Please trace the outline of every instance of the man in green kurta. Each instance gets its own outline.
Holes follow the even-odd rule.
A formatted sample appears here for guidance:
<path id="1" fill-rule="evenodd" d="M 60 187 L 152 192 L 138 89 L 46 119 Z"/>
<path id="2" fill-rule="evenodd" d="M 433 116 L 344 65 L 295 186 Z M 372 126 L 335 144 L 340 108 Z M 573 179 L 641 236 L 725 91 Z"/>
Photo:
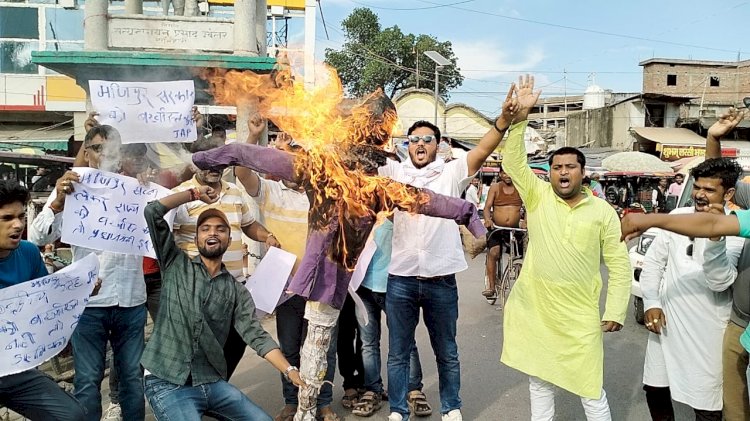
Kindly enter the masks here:
<path id="1" fill-rule="evenodd" d="M 612 420 L 603 386 L 603 349 L 602 332 L 620 331 L 625 317 L 630 291 L 630 266 L 626 247 L 620 240 L 619 218 L 612 207 L 605 201 L 595 197 L 590 190 L 581 187 L 586 158 L 578 149 L 567 147 L 556 150 L 550 158 L 550 183 L 537 178 L 527 164 L 524 142 L 527 115 L 533 103 L 524 100 L 533 89 L 533 78 L 525 77 L 516 87 L 518 106 L 503 152 L 503 167 L 513 180 L 527 208 L 529 241 L 528 249 L 519 279 L 512 289 L 505 311 L 502 362 L 530 376 L 531 420 L 552 420 L 554 416 L 554 385 L 580 396 L 588 420 Z M 602 256 L 609 271 L 606 308 L 601 319 L 599 304 L 602 282 L 600 264 Z"/>

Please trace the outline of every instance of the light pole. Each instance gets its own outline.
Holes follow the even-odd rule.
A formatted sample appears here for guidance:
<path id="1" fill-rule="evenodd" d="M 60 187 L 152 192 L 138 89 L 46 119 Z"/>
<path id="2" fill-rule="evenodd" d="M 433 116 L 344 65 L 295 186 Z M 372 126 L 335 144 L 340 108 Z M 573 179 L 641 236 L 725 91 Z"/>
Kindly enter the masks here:
<path id="1" fill-rule="evenodd" d="M 438 123 L 438 102 L 439 80 L 439 71 L 445 67 L 451 64 L 451 62 L 436 51 L 425 51 L 424 54 L 429 58 L 436 64 L 435 73 L 434 104 L 434 124 L 437 125 Z M 444 131 L 445 129 L 445 123 L 444 126 Z"/>

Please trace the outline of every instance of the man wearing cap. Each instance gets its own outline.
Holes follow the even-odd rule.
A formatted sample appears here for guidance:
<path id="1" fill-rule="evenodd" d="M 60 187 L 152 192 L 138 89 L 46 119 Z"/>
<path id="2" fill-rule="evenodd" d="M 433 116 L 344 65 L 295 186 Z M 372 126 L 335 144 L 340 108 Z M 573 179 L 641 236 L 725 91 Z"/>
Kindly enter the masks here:
<path id="1" fill-rule="evenodd" d="M 197 217 L 208 208 L 220 209 L 226 216 L 230 224 L 230 242 L 223 261 L 229 273 L 237 279 L 243 279 L 243 265 L 242 232 L 254 241 L 264 242 L 267 247 L 280 247 L 280 244 L 274 235 L 253 218 L 249 205 L 238 186 L 232 183 L 222 180 L 223 168 L 216 167 L 203 170 L 199 170 L 194 177 L 174 188 L 175 193 L 205 186 L 209 186 L 217 193 L 218 199 L 210 204 L 197 201 L 186 202 L 177 207 L 173 227 L 177 246 L 191 257 L 197 257 L 199 251 L 195 243 Z M 244 353 L 245 348 L 240 337 L 232 331 L 225 347 L 229 376 L 233 373 Z M 221 144 L 208 139 L 200 139 L 193 146 L 192 152 L 207 151 Z"/>
<path id="2" fill-rule="evenodd" d="M 243 341 L 285 375 L 296 385 L 303 386 L 297 368 L 289 364 L 273 340 L 254 315 L 255 307 L 250 292 L 231 275 L 222 261 L 231 240 L 231 226 L 228 217 L 219 209 L 209 208 L 198 214 L 194 242 L 199 254 L 192 258 L 178 248 L 164 216 L 170 210 L 187 203 L 200 200 L 206 204 L 215 204 L 219 199 L 219 192 L 208 186 L 203 185 L 150 203 L 145 210 L 145 215 L 156 254 L 162 268 L 162 296 L 153 334 L 144 352 L 141 363 L 146 370 L 145 381 L 145 393 L 157 419 L 197 419 L 204 414 L 221 419 L 270 421 L 271 417 L 228 381 L 227 362 L 222 351 L 232 327 L 240 335 Z"/>

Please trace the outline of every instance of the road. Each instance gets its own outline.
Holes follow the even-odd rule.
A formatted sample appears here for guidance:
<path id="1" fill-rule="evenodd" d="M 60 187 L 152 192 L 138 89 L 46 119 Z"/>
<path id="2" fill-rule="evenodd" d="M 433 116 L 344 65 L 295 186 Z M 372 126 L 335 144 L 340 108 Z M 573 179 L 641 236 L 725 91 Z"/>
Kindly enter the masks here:
<path id="1" fill-rule="evenodd" d="M 462 374 L 461 396 L 463 401 L 463 416 L 465 420 L 526 420 L 530 418 L 527 376 L 501 364 L 499 358 L 502 341 L 502 314 L 482 298 L 484 254 L 469 262 L 469 270 L 458 274 L 460 312 L 459 312 L 458 339 Z M 642 421 L 650 419 L 641 382 L 647 330 L 634 322 L 631 309 L 622 332 L 605 334 L 605 365 L 604 386 L 607 393 L 614 420 Z M 273 417 L 283 405 L 279 374 L 268 364 L 249 349 L 231 381 Z M 431 417 L 411 419 L 440 420 L 437 372 L 426 329 L 421 323 L 416 333 L 424 372 L 425 392 L 435 411 Z M 558 391 L 557 404 L 557 420 L 585 420 L 579 399 L 568 392 Z M 334 394 L 334 409 L 345 421 L 362 420 L 340 406 L 342 378 L 336 373 Z M 688 419 L 695 417 L 689 407 L 675 404 L 676 419 Z M 384 420 L 389 413 L 387 403 L 370 419 Z M 269 319 L 263 324 L 275 336 L 275 323 Z M 154 420 L 149 408 L 147 420 Z"/>

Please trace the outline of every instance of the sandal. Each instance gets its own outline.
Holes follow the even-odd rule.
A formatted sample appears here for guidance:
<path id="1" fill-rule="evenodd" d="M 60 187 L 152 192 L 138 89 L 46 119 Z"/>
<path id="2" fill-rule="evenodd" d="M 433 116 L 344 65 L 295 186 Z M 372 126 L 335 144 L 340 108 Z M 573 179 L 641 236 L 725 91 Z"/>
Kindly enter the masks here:
<path id="1" fill-rule="evenodd" d="M 352 409 L 359 401 L 359 392 L 355 389 L 346 389 L 341 401 L 342 406 L 347 409 Z"/>
<path id="2" fill-rule="evenodd" d="M 488 298 L 496 296 L 495 295 L 495 291 L 490 289 L 486 289 L 488 290 L 484 290 L 482 293 L 483 296 Z"/>
<path id="3" fill-rule="evenodd" d="M 422 417 L 432 415 L 432 409 L 426 398 L 425 394 L 419 390 L 415 390 L 410 392 L 409 393 L 407 399 L 408 405 L 410 409 L 414 414 L 416 416 Z"/>
<path id="4" fill-rule="evenodd" d="M 285 405 L 280 412 L 274 419 L 274 421 L 293 421 L 295 415 L 297 411 L 297 407 L 293 405 Z"/>
<path id="5" fill-rule="evenodd" d="M 371 391 L 364 392 L 364 394 L 360 396 L 359 401 L 353 408 L 352 413 L 357 416 L 363 417 L 367 417 L 371 416 L 380 409 L 382 402 L 382 394 Z"/>

